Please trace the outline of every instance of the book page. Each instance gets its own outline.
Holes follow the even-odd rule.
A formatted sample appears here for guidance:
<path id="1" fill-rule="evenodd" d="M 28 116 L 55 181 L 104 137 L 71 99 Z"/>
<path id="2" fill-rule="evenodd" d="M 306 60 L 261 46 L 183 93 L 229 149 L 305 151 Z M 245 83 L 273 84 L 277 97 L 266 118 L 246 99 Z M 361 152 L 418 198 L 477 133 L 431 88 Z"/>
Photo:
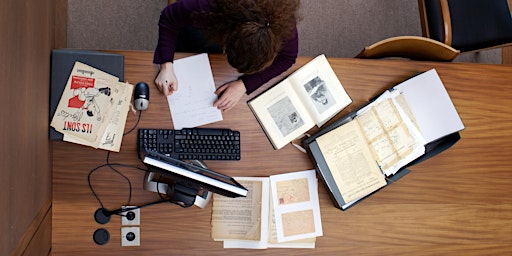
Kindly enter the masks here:
<path id="1" fill-rule="evenodd" d="M 323 234 L 322 229 L 319 205 L 316 174 L 314 170 L 295 172 L 270 176 L 270 182 L 272 199 L 275 216 L 275 220 L 277 239 L 278 243 L 320 236 Z"/>
<path id="2" fill-rule="evenodd" d="M 270 140 L 275 149 L 281 148 L 313 127 L 314 123 L 305 107 L 300 103 L 300 99 L 291 88 L 292 86 L 288 80 L 284 80 L 264 93 L 255 98 L 248 103 L 251 109 L 256 116 Z"/>
<path id="3" fill-rule="evenodd" d="M 317 140 L 318 145 L 322 153 L 345 203 L 348 203 L 361 198 L 386 185 L 385 179 L 378 166 L 359 126 L 356 122 L 349 122 L 319 137 Z"/>
<path id="4" fill-rule="evenodd" d="M 350 104 L 352 101 L 346 92 L 337 76 L 324 55 L 320 55 L 295 72 L 289 77 L 290 81 L 294 84 L 294 88 L 311 115 L 316 125 L 319 127 L 321 126 L 340 111 Z"/>
<path id="5" fill-rule="evenodd" d="M 257 242 L 262 241 L 265 247 L 268 240 L 267 236 L 268 218 L 268 182 L 261 178 L 235 178 L 239 183 L 249 190 L 246 197 L 232 198 L 226 197 L 216 194 L 213 195 L 212 221 L 211 222 L 212 227 L 211 232 L 212 238 L 217 241 L 228 240 L 251 240 Z M 266 232 L 261 232 L 263 227 Z M 265 234 L 264 238 L 261 234 Z"/>
<path id="6" fill-rule="evenodd" d="M 222 112 L 212 105 L 217 99 L 216 90 L 212 72 L 207 53 L 204 53 L 181 59 L 175 60 L 174 65 L 175 74 L 178 80 L 178 90 L 167 97 L 173 123 L 174 129 L 191 128 L 223 120 Z"/>

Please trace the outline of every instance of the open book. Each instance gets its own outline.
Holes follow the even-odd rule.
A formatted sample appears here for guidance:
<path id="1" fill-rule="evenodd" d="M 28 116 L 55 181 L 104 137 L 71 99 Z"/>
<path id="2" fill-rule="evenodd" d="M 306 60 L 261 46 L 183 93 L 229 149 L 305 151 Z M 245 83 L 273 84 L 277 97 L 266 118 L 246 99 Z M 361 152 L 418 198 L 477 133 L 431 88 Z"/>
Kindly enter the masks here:
<path id="1" fill-rule="evenodd" d="M 321 126 L 340 111 L 352 102 L 324 55 L 320 55 L 299 69 L 282 81 L 249 101 L 248 104 L 262 127 L 274 148 L 279 149 L 300 136 L 316 125 Z"/>
<path id="2" fill-rule="evenodd" d="M 314 248 L 316 237 L 322 235 L 322 231 L 319 207 L 316 176 L 314 170 L 310 170 L 266 177 L 236 177 L 237 181 L 250 191 L 245 198 L 229 198 L 213 194 L 212 223 L 212 238 L 216 241 L 223 241 L 225 248 L 244 248 L 261 249 L 277 247 L 296 248 Z"/>

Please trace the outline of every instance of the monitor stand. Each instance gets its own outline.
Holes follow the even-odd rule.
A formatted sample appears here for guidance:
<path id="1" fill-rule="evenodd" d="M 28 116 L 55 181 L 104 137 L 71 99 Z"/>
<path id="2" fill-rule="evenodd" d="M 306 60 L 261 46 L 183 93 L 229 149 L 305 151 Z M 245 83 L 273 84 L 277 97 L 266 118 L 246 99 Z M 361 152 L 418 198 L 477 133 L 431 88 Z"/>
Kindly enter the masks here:
<path id="1" fill-rule="evenodd" d="M 146 172 L 143 183 L 143 189 L 147 191 L 163 194 L 168 194 L 169 190 L 175 190 L 174 186 L 178 185 L 174 183 L 170 185 L 168 183 L 159 181 L 158 179 L 154 179 L 159 175 L 152 172 Z M 208 203 L 212 197 L 212 193 L 207 190 L 203 189 L 197 192 L 199 193 L 195 196 L 194 205 L 200 208 L 204 208 Z M 189 160 L 191 163 L 204 168 L 207 168 L 206 164 L 200 160 Z M 172 189 L 168 186 L 173 186 Z"/>

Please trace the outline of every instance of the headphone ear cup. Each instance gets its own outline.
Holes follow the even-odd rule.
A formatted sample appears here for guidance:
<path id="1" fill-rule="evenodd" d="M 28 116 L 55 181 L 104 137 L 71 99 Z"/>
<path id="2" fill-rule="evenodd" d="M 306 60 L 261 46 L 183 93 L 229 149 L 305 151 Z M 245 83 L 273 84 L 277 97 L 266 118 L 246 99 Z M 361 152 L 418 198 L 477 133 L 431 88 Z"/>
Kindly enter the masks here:
<path id="1" fill-rule="evenodd" d="M 154 180 L 154 177 L 155 173 L 151 172 L 146 172 L 143 184 L 143 188 L 148 191 L 163 194 L 169 194 L 169 190 L 172 190 L 168 184 L 160 182 Z"/>

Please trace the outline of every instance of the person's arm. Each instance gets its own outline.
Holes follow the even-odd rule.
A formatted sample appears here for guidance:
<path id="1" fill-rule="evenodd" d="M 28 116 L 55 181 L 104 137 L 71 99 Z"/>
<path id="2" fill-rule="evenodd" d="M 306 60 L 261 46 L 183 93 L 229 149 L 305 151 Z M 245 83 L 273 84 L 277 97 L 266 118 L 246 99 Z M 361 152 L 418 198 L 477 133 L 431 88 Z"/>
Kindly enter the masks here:
<path id="1" fill-rule="evenodd" d="M 197 12 L 208 11 L 210 7 L 209 8 L 208 0 L 189 0 L 185 1 L 177 1 L 162 10 L 158 24 L 159 30 L 159 35 L 156 49 L 155 49 L 153 62 L 156 64 L 160 64 L 168 62 L 173 62 L 178 39 L 178 35 L 181 29 L 186 26 L 190 26 L 194 25 L 191 16 L 192 12 Z"/>
<path id="2" fill-rule="evenodd" d="M 189 0 L 187 1 L 178 1 L 168 6 L 162 10 L 158 24 L 159 28 L 159 36 L 157 46 L 154 53 L 154 58 L 153 62 L 160 65 L 160 69 L 155 81 L 157 88 L 166 96 L 170 95 L 178 89 L 178 82 L 174 72 L 173 66 L 174 54 L 176 49 L 178 38 L 178 34 L 183 27 L 192 25 L 191 13 L 198 12 L 209 9 L 208 0 Z"/>
<path id="3" fill-rule="evenodd" d="M 292 37 L 288 40 L 284 42 L 279 53 L 273 63 L 266 69 L 260 72 L 254 74 L 241 76 L 240 78 L 245 86 L 247 95 L 249 94 L 271 79 L 279 75 L 289 69 L 296 61 L 298 54 L 298 35 L 297 28 L 295 28 Z"/>

